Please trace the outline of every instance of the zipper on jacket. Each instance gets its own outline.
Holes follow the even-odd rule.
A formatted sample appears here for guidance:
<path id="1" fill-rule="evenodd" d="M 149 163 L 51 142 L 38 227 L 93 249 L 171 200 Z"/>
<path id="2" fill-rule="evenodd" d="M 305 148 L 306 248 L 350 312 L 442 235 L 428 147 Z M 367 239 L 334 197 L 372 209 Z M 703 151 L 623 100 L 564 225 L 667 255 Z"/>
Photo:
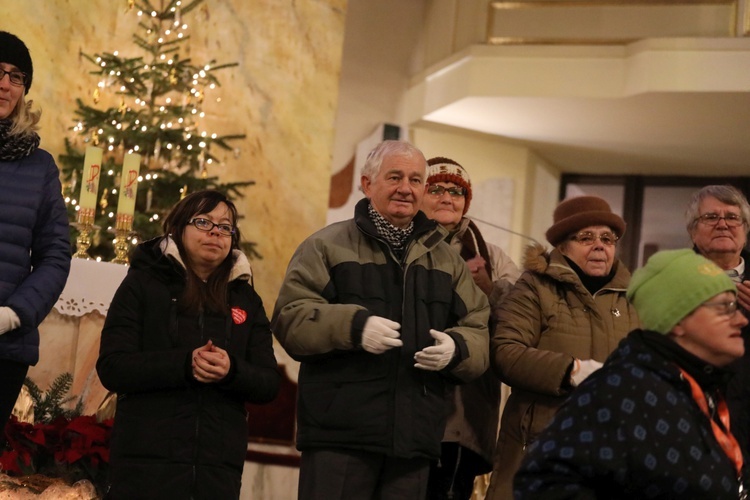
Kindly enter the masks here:
<path id="1" fill-rule="evenodd" d="M 192 463 L 192 479 L 190 491 L 191 491 L 191 500 L 194 498 L 197 484 L 197 466 L 200 432 L 200 417 L 202 405 L 202 386 L 196 387 L 197 397 L 197 403 L 194 433 L 193 458 Z M 198 324 L 201 342 L 204 342 L 204 316 L 202 308 L 200 309 L 198 319 Z"/>
<path id="2" fill-rule="evenodd" d="M 525 433 L 523 428 L 520 429 L 522 438 L 522 449 L 525 451 L 529 442 L 529 436 L 531 432 L 533 425 L 534 417 L 533 412 L 536 402 L 531 402 L 524 413 L 524 417 L 528 415 L 528 426 Z M 521 422 L 522 424 L 524 419 L 522 416 Z"/>
<path id="3" fill-rule="evenodd" d="M 198 322 L 198 329 L 199 327 L 201 345 L 204 345 L 206 341 L 205 339 L 204 332 L 204 313 L 202 307 L 199 311 Z"/>
<path id="4" fill-rule="evenodd" d="M 191 499 L 194 498 L 194 493 L 196 489 L 197 481 L 197 466 L 200 430 L 200 413 L 202 405 L 202 390 L 200 386 L 197 389 L 198 396 L 194 435 L 193 457 L 192 464 L 192 476 L 190 492 L 191 490 Z"/>

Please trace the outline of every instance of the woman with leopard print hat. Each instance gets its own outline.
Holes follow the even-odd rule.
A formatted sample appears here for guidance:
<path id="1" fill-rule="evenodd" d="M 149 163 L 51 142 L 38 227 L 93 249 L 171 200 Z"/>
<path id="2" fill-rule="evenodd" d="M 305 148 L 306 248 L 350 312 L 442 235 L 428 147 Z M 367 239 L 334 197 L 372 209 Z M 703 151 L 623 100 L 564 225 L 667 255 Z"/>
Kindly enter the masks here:
<path id="1" fill-rule="evenodd" d="M 11 33 L 0 31 L 0 213 L 4 214 L 0 222 L 0 381 L 0 431 L 9 417 L 29 367 L 37 363 L 39 356 L 39 337 L 38 326 L 54 305 L 63 289 L 69 272 L 71 255 L 67 215 L 57 166 L 49 153 L 39 148 L 40 139 L 37 133 L 40 112 L 32 110 L 32 102 L 25 100 L 33 78 L 32 60 L 24 42 Z"/>

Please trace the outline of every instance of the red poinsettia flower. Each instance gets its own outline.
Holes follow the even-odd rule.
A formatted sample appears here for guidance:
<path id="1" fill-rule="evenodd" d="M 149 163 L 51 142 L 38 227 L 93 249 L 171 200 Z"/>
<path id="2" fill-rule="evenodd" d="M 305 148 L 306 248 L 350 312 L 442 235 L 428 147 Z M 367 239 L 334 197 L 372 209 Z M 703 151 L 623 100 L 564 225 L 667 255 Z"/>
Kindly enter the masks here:
<path id="1" fill-rule="evenodd" d="M 106 467 L 109 462 L 109 445 L 113 420 L 99 422 L 92 416 L 79 416 L 69 420 L 64 417 L 59 417 L 49 424 L 38 423 L 33 425 L 19 422 L 13 416 L 6 426 L 6 437 L 10 448 L 0 452 L 0 466 L 4 472 L 10 475 L 23 475 L 37 473 L 59 475 L 69 480 L 76 480 L 71 478 L 90 478 L 100 489 L 106 474 Z"/>
<path id="2" fill-rule="evenodd" d="M 26 455 L 25 459 L 20 456 L 20 452 L 14 449 L 3 452 L 0 456 L 0 467 L 6 474 L 13 475 L 22 475 L 23 473 L 18 464 L 25 461 L 27 465 L 30 460 L 30 455 Z"/>

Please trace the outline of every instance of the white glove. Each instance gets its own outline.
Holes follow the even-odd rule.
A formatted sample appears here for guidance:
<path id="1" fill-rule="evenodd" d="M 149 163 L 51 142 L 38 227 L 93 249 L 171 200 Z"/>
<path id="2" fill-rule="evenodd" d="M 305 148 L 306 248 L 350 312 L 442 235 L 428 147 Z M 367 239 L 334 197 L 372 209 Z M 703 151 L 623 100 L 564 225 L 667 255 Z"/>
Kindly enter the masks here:
<path id="1" fill-rule="evenodd" d="M 574 363 L 575 363 L 570 375 L 570 382 L 573 387 L 577 387 L 581 383 L 591 374 L 603 366 L 602 363 L 592 359 L 584 360 L 575 359 Z"/>
<path id="2" fill-rule="evenodd" d="M 365 351 L 375 354 L 380 354 L 394 347 L 399 347 L 404 344 L 399 338 L 401 333 L 396 330 L 400 329 L 400 324 L 383 317 L 377 316 L 370 316 L 365 323 L 362 334 L 362 346 Z"/>
<path id="3" fill-rule="evenodd" d="M 4 306 L 0 308 L 0 335 L 8 332 L 20 327 L 20 320 L 15 312 L 10 307 Z"/>
<path id="4" fill-rule="evenodd" d="M 447 333 L 432 329 L 428 332 L 435 340 L 435 345 L 427 347 L 414 354 L 415 364 L 415 368 L 432 371 L 438 371 L 444 368 L 449 364 L 453 357 L 455 352 L 455 342 Z"/>

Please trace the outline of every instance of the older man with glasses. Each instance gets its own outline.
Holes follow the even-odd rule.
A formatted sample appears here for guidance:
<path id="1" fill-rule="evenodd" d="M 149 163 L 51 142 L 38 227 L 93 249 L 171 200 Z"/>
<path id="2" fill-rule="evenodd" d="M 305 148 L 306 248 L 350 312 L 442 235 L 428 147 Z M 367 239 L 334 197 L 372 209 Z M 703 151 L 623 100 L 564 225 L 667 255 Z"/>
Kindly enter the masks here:
<path id="1" fill-rule="evenodd" d="M 735 187 L 728 185 L 708 185 L 694 193 L 686 208 L 686 217 L 687 229 L 696 252 L 711 260 L 727 274 L 737 286 L 737 302 L 745 315 L 750 309 L 750 284 L 747 280 L 750 276 L 746 268 L 750 253 L 745 249 L 750 218 L 750 205 L 744 195 Z M 742 333 L 746 346 L 745 355 L 728 367 L 735 373 L 727 389 L 727 401 L 731 417 L 731 429 L 746 455 L 750 455 L 750 360 L 747 347 L 750 336 L 750 328 L 744 326 Z"/>

